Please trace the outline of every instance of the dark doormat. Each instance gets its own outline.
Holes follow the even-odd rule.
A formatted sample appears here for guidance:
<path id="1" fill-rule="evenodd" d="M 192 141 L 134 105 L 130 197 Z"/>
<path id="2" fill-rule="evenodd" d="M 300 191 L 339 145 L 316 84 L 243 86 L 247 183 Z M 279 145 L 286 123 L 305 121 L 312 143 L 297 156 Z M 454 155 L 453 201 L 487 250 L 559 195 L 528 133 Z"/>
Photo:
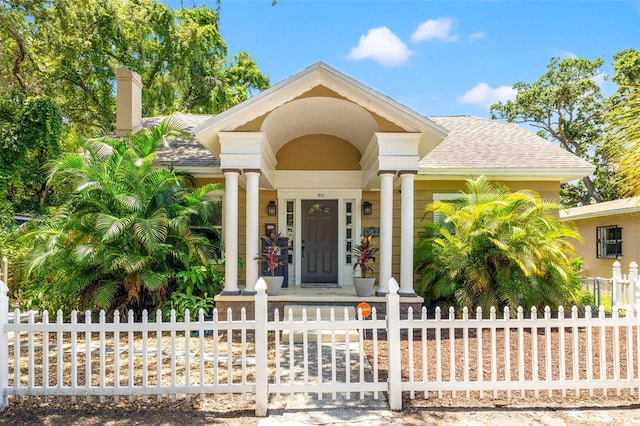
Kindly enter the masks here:
<path id="1" fill-rule="evenodd" d="M 301 283 L 301 288 L 341 288 L 340 284 L 334 283 Z"/>

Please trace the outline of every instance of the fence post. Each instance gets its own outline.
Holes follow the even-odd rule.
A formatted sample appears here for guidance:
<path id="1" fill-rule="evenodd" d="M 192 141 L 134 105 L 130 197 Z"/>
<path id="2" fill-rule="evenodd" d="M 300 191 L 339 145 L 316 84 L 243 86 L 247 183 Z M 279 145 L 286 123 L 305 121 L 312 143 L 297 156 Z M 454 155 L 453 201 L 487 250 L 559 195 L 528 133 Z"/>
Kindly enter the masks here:
<path id="1" fill-rule="evenodd" d="M 389 401 L 390 409 L 395 411 L 402 410 L 402 384 L 401 365 L 400 312 L 400 304 L 398 292 L 399 286 L 396 280 L 392 277 L 389 281 L 389 291 L 386 302 L 387 336 L 387 340 L 388 354 L 387 358 L 388 366 L 388 383 Z"/>
<path id="2" fill-rule="evenodd" d="M 612 307 L 620 303 L 621 301 L 621 285 L 620 281 L 622 277 L 621 274 L 621 266 L 620 262 L 616 260 L 613 264 L 612 289 Z"/>
<path id="3" fill-rule="evenodd" d="M 264 418 L 267 414 L 267 409 L 269 393 L 268 386 L 268 339 L 267 333 L 268 311 L 268 298 L 266 293 L 267 285 L 263 278 L 259 278 L 255 286 L 256 294 L 254 297 L 255 345 L 256 372 L 255 415 Z"/>
<path id="4" fill-rule="evenodd" d="M 630 296 L 630 305 L 632 309 L 633 316 L 637 318 L 636 311 L 639 307 L 638 294 L 639 289 L 638 286 L 638 264 L 634 261 L 632 261 L 629 267 L 629 277 L 630 285 L 629 283 L 631 295 Z"/>
<path id="5" fill-rule="evenodd" d="M 0 411 L 3 411 L 8 405 L 7 386 L 8 388 L 8 376 L 9 372 L 8 367 L 8 332 L 5 327 L 8 323 L 8 316 L 9 304 L 8 289 L 7 285 L 4 281 L 0 280 Z"/>
<path id="6" fill-rule="evenodd" d="M 5 284 L 8 284 L 8 259 L 5 255 L 2 260 L 2 277 L 0 277 L 0 280 L 4 281 Z"/>

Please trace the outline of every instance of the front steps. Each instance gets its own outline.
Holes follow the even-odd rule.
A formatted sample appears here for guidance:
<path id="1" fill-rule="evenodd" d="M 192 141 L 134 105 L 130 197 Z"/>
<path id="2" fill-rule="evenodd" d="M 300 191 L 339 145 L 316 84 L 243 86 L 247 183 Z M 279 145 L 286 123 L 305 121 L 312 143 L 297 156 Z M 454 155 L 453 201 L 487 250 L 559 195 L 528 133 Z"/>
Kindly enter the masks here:
<path id="1" fill-rule="evenodd" d="M 334 311 L 333 321 L 345 321 L 345 311 L 347 320 L 356 320 L 356 312 L 354 306 L 326 305 L 298 305 L 288 304 L 284 306 L 284 310 L 280 315 L 282 321 L 289 321 L 289 311 L 294 322 L 301 322 L 303 319 L 303 310 L 306 310 L 306 321 L 317 321 L 319 316 L 320 321 L 331 321 L 331 311 Z M 306 331 L 308 342 L 317 342 L 319 337 L 320 342 L 332 342 L 332 335 L 335 342 L 359 342 L 359 335 L 357 330 L 316 330 L 310 329 Z M 293 332 L 293 343 L 303 343 L 304 330 L 297 330 Z M 282 334 L 282 343 L 289 343 L 290 339 L 290 332 L 286 329 Z"/>

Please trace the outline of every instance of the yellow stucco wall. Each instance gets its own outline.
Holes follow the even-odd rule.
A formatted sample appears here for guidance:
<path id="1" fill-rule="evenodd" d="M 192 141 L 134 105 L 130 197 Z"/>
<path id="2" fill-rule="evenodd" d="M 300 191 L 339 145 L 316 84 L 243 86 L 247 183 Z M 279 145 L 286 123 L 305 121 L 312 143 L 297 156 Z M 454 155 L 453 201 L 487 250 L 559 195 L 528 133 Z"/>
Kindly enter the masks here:
<path id="1" fill-rule="evenodd" d="M 414 229 L 416 237 L 420 229 L 420 224 L 425 220 L 433 220 L 431 215 L 424 216 L 424 210 L 427 205 L 432 202 L 434 193 L 456 193 L 465 188 L 465 181 L 424 181 L 416 180 L 414 191 L 414 212 L 415 224 Z M 397 187 L 393 192 L 393 233 L 392 242 L 393 248 L 392 273 L 394 277 L 399 278 L 400 273 L 401 193 Z M 553 201 L 557 201 L 559 196 L 559 182 L 504 182 L 510 190 L 531 189 L 540 193 L 543 198 Z M 255 261 L 252 259 L 246 259 L 246 234 L 245 230 L 246 216 L 246 195 L 243 189 L 239 187 L 238 200 L 239 205 L 238 216 L 238 253 L 244 265 L 248 261 Z M 369 227 L 379 227 L 380 217 L 380 191 L 363 191 L 361 200 L 371 202 L 373 206 L 372 214 L 361 218 L 362 229 Z M 266 222 L 277 222 L 277 217 L 268 217 L 266 207 L 270 200 L 277 201 L 277 190 L 261 190 L 259 196 L 259 228 L 261 236 Z M 208 183 L 220 183 L 224 188 L 224 179 L 207 179 L 199 178 L 195 180 L 198 186 Z M 238 279 L 239 284 L 245 284 L 245 273 L 241 270 Z M 640 227 L 636 222 L 636 248 L 640 237 Z M 373 265 L 377 275 L 379 267 L 377 262 Z M 626 243 L 628 234 L 625 229 L 625 247 L 630 247 Z M 625 252 L 625 258 L 631 258 L 632 253 Z M 379 244 L 379 237 L 374 237 L 375 244 Z M 595 241 L 593 247 L 595 259 Z M 595 235 L 595 224 L 592 231 Z M 633 259 L 638 259 L 637 253 Z"/>
<path id="2" fill-rule="evenodd" d="M 277 170 L 360 170 L 360 153 L 357 148 L 347 141 L 331 135 L 317 134 L 300 137 L 292 140 L 283 146 L 277 153 Z"/>
<path id="3" fill-rule="evenodd" d="M 576 220 L 573 223 L 578 231 L 584 238 L 584 243 L 576 243 L 577 255 L 581 256 L 584 260 L 584 266 L 582 275 L 588 277 L 596 277 L 611 278 L 613 263 L 617 260 L 620 262 L 623 273 L 628 273 L 629 264 L 632 262 L 640 263 L 640 212 L 626 214 L 605 216 L 600 217 Z M 622 233 L 622 247 L 623 257 L 618 259 L 606 258 L 597 259 L 596 254 L 597 239 L 596 236 L 596 227 L 601 226 L 609 226 L 615 225 L 623 228 Z"/>

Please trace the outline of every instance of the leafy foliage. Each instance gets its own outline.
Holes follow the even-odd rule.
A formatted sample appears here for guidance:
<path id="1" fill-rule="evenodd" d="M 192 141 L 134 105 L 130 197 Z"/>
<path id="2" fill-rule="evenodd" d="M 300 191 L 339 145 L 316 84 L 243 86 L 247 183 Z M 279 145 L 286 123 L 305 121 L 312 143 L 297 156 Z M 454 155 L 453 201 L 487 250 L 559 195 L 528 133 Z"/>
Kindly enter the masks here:
<path id="1" fill-rule="evenodd" d="M 7 203 L 5 217 L 12 217 L 11 211 L 42 213 L 47 205 L 47 198 L 53 196 L 51 203 L 56 204 L 60 202 L 61 193 L 54 188 L 46 187 L 46 175 L 43 166 L 49 161 L 56 158 L 62 151 L 61 143 L 62 133 L 62 118 L 59 108 L 50 98 L 41 96 L 28 99 L 23 107 L 13 118 L 11 122 L 0 124 L 0 145 L 2 152 L 0 159 L 0 199 Z"/>
<path id="2" fill-rule="evenodd" d="M 370 263 L 375 261 L 375 256 L 379 249 L 373 246 L 372 235 L 367 235 L 362 238 L 360 244 L 355 245 L 352 249 L 352 255 L 354 264 L 353 267 L 354 272 L 360 269 L 361 277 L 365 278 L 368 272 L 375 272 Z"/>
<path id="3" fill-rule="evenodd" d="M 89 0 L 57 0 L 53 2 L 13 0 L 0 0 L 0 78 L 7 83 L 5 90 L 0 87 L 0 95 L 45 93 L 57 101 L 71 125 L 80 127 L 83 133 L 92 135 L 111 130 L 115 119 L 115 101 L 113 87 L 116 68 L 125 66 L 140 74 L 145 88 L 142 101 L 143 116 L 167 115 L 180 111 L 198 113 L 218 113 L 246 99 L 253 90 L 262 90 L 269 86 L 268 78 L 259 71 L 256 64 L 245 51 L 228 60 L 227 46 L 219 31 L 219 17 L 216 11 L 203 6 L 175 10 L 156 0 L 115 1 Z"/>
<path id="4" fill-rule="evenodd" d="M 75 189 L 70 199 L 60 207 L 54 217 L 28 236 L 34 240 L 34 250 L 29 259 L 28 272 L 32 278 L 53 284 L 53 290 L 65 304 L 61 308 L 100 309 L 132 309 L 139 314 L 145 309 L 154 310 L 161 306 L 170 294 L 179 288 L 179 280 L 194 280 L 185 276 L 178 278 L 181 271 L 203 271 L 198 267 L 203 266 L 208 280 L 215 279 L 205 254 L 210 244 L 206 238 L 192 231 L 192 226 L 203 229 L 213 215 L 216 204 L 202 195 L 218 187 L 211 184 L 196 191 L 184 185 L 182 178 L 173 171 L 154 167 L 156 150 L 175 129 L 165 122 L 159 128 L 135 134 L 126 139 L 101 139 L 88 142 L 84 152 L 67 154 L 52 163 L 49 178 L 72 185 Z"/>
<path id="5" fill-rule="evenodd" d="M 618 92 L 611 97 L 611 103 L 606 115 L 607 123 L 607 136 L 605 142 L 605 149 L 610 157 L 615 159 L 619 167 L 618 171 L 622 178 L 622 192 L 626 195 L 640 195 L 640 51 L 633 49 L 625 49 L 614 56 L 615 61 L 613 79 L 619 86 Z"/>
<path id="6" fill-rule="evenodd" d="M 544 201 L 533 191 L 510 192 L 504 187 L 491 185 L 484 177 L 468 181 L 466 192 L 462 192 L 459 199 L 452 202 L 437 201 L 426 208 L 426 212 L 440 212 L 445 219 L 439 223 L 425 223 L 415 250 L 415 267 L 419 278 L 418 291 L 424 295 L 427 304 L 450 304 L 459 308 L 466 306 L 470 308 L 481 307 L 485 313 L 493 306 L 500 309 L 507 305 L 514 309 L 518 306 L 531 307 L 558 306 L 574 300 L 580 287 L 580 281 L 570 259 L 575 249 L 569 238 L 581 240 L 580 235 L 566 223 L 558 220 L 552 213 L 559 206 Z"/>
<path id="7" fill-rule="evenodd" d="M 608 131 L 606 143 L 606 147 L 609 151 L 611 156 L 617 157 L 619 168 L 619 172 L 622 177 L 623 193 L 630 195 L 640 195 L 640 86 L 629 87 L 627 93 L 620 94 L 620 100 L 607 112 L 608 126 Z"/>
<path id="8" fill-rule="evenodd" d="M 266 265 L 268 271 L 270 272 L 271 276 L 275 276 L 275 271 L 277 268 L 285 263 L 283 252 L 283 248 L 278 244 L 278 240 L 281 234 L 275 235 L 272 234 L 269 238 L 265 236 L 261 237 L 266 244 L 257 259 L 258 260 Z"/>

